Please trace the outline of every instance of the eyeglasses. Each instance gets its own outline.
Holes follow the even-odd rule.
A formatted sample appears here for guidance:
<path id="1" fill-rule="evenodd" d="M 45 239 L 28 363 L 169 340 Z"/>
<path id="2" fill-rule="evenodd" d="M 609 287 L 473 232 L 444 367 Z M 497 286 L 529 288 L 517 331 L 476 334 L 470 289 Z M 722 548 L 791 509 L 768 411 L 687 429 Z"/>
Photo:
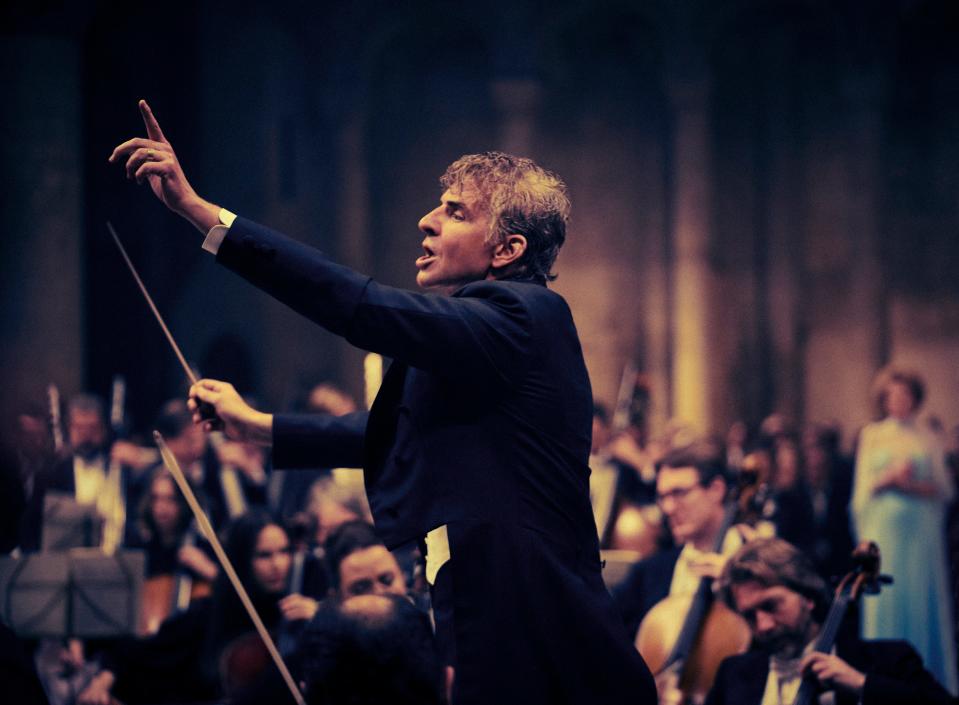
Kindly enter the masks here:
<path id="1" fill-rule="evenodd" d="M 695 484 L 685 487 L 678 487 L 663 493 L 657 493 L 656 498 L 656 504 L 661 506 L 669 499 L 678 502 L 684 500 L 690 492 L 699 487 L 701 485 Z"/>

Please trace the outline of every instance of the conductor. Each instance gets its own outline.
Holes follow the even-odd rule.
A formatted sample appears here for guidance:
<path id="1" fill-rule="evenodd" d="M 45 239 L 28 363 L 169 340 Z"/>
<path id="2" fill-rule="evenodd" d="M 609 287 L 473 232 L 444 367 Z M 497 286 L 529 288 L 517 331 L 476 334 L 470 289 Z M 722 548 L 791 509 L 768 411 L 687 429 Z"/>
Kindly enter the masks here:
<path id="1" fill-rule="evenodd" d="M 283 303 L 358 347 L 393 358 L 371 411 L 337 417 L 267 414 L 248 407 L 228 382 L 204 379 L 190 389 L 192 409 L 199 400 L 212 404 L 230 437 L 272 445 L 275 467 L 362 467 L 377 531 L 390 549 L 411 541 L 424 541 L 439 644 L 454 670 L 453 704 L 655 703 L 654 680 L 631 644 L 602 581 L 597 539 L 588 496 L 592 395 L 579 340 L 567 302 L 546 286 L 565 235 L 570 205 L 563 180 L 530 160 L 497 152 L 463 156 L 446 169 L 440 203 L 419 221 L 423 249 L 415 263 L 420 294 L 385 286 L 328 259 L 320 252 L 203 200 L 191 187 L 147 103 L 139 102 L 148 137 L 130 139 L 116 147 L 109 161 L 125 165 L 127 177 L 148 183 L 157 197 L 206 236 L 202 246 L 222 264 Z"/>

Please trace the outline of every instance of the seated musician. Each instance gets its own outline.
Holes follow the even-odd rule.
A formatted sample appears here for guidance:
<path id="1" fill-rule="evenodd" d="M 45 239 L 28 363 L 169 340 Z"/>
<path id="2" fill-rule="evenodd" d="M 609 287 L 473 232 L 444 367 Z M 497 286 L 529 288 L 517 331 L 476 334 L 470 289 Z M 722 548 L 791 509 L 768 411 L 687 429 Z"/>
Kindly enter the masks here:
<path id="1" fill-rule="evenodd" d="M 408 601 L 395 595 L 369 593 L 325 604 L 305 632 L 303 641 L 304 677 L 307 686 L 306 697 L 309 705 L 441 705 L 447 702 L 447 679 L 427 615 L 419 611 Z"/>
<path id="2" fill-rule="evenodd" d="M 129 445 L 121 442 L 113 443 L 102 400 L 91 394 L 79 394 L 71 399 L 67 408 L 67 454 L 51 467 L 49 472 L 37 477 L 33 493 L 33 502 L 38 512 L 42 510 L 45 495 L 53 493 L 65 494 L 83 506 L 94 507 L 104 521 L 101 544 L 112 550 L 122 543 L 129 523 L 126 510 L 133 509 L 136 469 L 128 464 L 129 454 L 122 451 Z M 42 546 L 38 533 L 23 546 L 24 550 L 39 550 Z"/>
<path id="3" fill-rule="evenodd" d="M 210 582 L 217 576 L 218 568 L 212 553 L 204 540 L 200 547 L 193 545 L 185 545 L 183 540 L 192 522 L 192 515 L 186 501 L 165 466 L 153 469 L 138 508 L 135 535 L 129 543 L 130 548 L 143 548 L 146 554 L 145 578 L 174 573 L 181 566 L 190 570 L 194 577 Z"/>
<path id="4" fill-rule="evenodd" d="M 352 641 L 353 629 L 340 641 L 336 633 L 329 635 L 318 634 L 318 630 L 333 626 L 349 626 L 352 620 L 341 620 L 340 602 L 350 603 L 357 598 L 370 597 L 380 599 L 375 604 L 384 605 L 383 598 L 401 599 L 407 597 L 407 584 L 396 558 L 386 547 L 370 523 L 362 520 L 351 520 L 342 524 L 327 537 L 324 546 L 324 555 L 329 582 L 329 599 L 322 604 L 320 614 L 304 631 L 303 638 L 289 665 L 316 689 L 317 678 L 326 679 L 326 666 L 351 668 L 369 666 L 371 661 L 379 661 L 379 668 L 374 679 L 378 684 L 355 683 L 351 696 L 360 697 L 360 693 L 384 693 L 379 688 L 390 688 L 389 679 L 395 675 L 414 684 L 421 675 L 415 672 L 405 676 L 394 671 L 397 667 L 417 664 L 417 660 L 406 662 L 409 657 L 423 658 L 423 654 L 406 654 L 404 645 L 420 646 L 424 643 L 412 634 L 398 635 L 385 623 L 383 631 L 370 624 L 369 636 L 379 641 L 357 644 Z M 231 705 L 253 705 L 287 702 L 289 695 L 278 671 L 274 669 L 257 686 L 235 700 Z M 415 617 L 406 616 L 406 629 L 416 630 Z M 397 617 L 418 611 L 410 602 Z M 334 691 L 343 687 L 343 678 L 327 684 Z M 324 654 L 312 653 L 319 642 L 328 651 Z M 324 697 L 332 697 L 332 691 L 323 686 Z M 370 653 L 372 647 L 382 647 L 381 651 Z M 433 644 L 433 635 L 429 631 L 429 645 Z M 318 699 L 314 702 L 337 702 Z M 413 693 L 423 696 L 422 690 Z M 347 652 L 337 654 L 341 648 Z M 366 700 L 349 700 L 358 703 Z"/>
<path id="5" fill-rule="evenodd" d="M 662 550 L 635 565 L 622 583 L 614 590 L 613 595 L 631 635 L 635 635 L 644 616 L 658 602 L 668 596 L 692 595 L 697 590 L 701 577 L 717 577 L 725 559 L 741 546 L 744 527 L 733 527 L 723 539 L 720 553 L 713 552 L 724 523 L 726 497 L 728 488 L 724 456 L 719 445 L 703 442 L 668 452 L 657 465 L 656 492 L 657 500 L 675 542 L 675 547 Z"/>
<path id="6" fill-rule="evenodd" d="M 143 549 L 146 555 L 145 580 L 142 591 L 138 633 L 143 634 L 155 633 L 163 620 L 176 613 L 187 609 L 192 599 L 209 595 L 211 583 L 219 572 L 211 547 L 191 526 L 192 514 L 183 496 L 165 467 L 158 467 L 148 476 L 145 490 L 139 504 L 134 530 L 128 541 L 128 547 Z"/>
<path id="7" fill-rule="evenodd" d="M 803 675 L 814 678 L 823 692 L 813 702 L 840 705 L 889 705 L 921 703 L 928 705 L 953 702 L 951 697 L 923 667 L 921 659 L 912 647 L 904 641 L 861 641 L 852 631 L 840 631 L 833 653 L 814 652 L 812 646 L 821 628 L 828 605 L 825 583 L 813 568 L 810 560 L 791 544 L 779 539 L 768 538 L 752 541 L 737 552 L 727 563 L 719 583 L 723 599 L 747 620 L 753 635 L 753 650 L 723 660 L 706 705 L 787 705 L 795 702 Z"/>
<path id="8" fill-rule="evenodd" d="M 127 705 L 138 703 L 175 703 L 216 701 L 229 690 L 220 671 L 230 663 L 243 663 L 235 655 L 239 646 L 258 648 L 256 638 L 249 638 L 254 627 L 223 570 L 219 572 L 211 597 L 196 601 L 188 611 L 164 621 L 157 634 L 146 639 L 127 642 L 118 649 L 104 670 L 96 676 L 78 698 L 80 705 L 108 704 L 111 695 Z M 264 512 L 254 511 L 240 517 L 228 527 L 224 547 L 267 629 L 275 633 L 285 622 L 301 622 L 312 618 L 319 606 L 314 596 L 287 593 L 290 564 L 290 543 L 286 531 Z M 255 681 L 251 673 L 231 673 L 234 682 Z M 274 666 L 266 664 L 264 675 Z"/>
<path id="9" fill-rule="evenodd" d="M 341 599 L 368 594 L 391 594 L 405 597 L 407 593 L 407 583 L 397 560 L 376 533 L 372 525 L 362 519 L 343 523 L 327 539 L 325 545 L 325 558 L 330 579 L 331 592 Z"/>

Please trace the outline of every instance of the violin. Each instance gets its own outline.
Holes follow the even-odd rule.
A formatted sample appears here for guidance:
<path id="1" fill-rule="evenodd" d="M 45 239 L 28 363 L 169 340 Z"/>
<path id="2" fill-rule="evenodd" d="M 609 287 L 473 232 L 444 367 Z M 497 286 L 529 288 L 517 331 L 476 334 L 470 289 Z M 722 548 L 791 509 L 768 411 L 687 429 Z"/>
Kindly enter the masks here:
<path id="1" fill-rule="evenodd" d="M 196 579 L 188 568 L 180 564 L 173 574 L 161 574 L 146 579 L 143 585 L 139 629 L 141 635 L 154 634 L 168 617 L 186 611 L 192 602 L 211 594 L 212 586 L 208 581 Z M 194 520 L 185 533 L 179 547 L 196 546 L 199 532 Z"/>
<path id="2" fill-rule="evenodd" d="M 879 548 L 874 542 L 862 542 L 857 546 L 852 555 L 854 566 L 853 570 L 846 574 L 836 589 L 833 603 L 823 624 L 813 648 L 815 652 L 828 653 L 833 649 L 842 622 L 849 607 L 857 602 L 862 593 L 878 594 L 881 584 L 889 584 L 893 582 L 892 577 L 879 574 L 881 560 Z M 806 675 L 803 679 L 793 705 L 813 705 L 820 694 L 820 688 L 816 677 Z"/>
<path id="3" fill-rule="evenodd" d="M 751 630 L 743 618 L 713 596 L 712 577 L 702 577 L 693 596 L 668 596 L 655 605 L 644 618 L 636 636 L 635 645 L 656 678 L 661 698 L 667 690 L 678 689 L 682 694 L 682 703 L 702 703 L 714 681 L 719 665 L 726 657 L 745 652 L 752 639 Z M 712 547 L 714 553 L 720 553 L 727 532 L 735 523 L 758 515 L 757 502 L 761 502 L 763 484 L 760 472 L 740 472 L 726 499 L 722 524 Z"/>

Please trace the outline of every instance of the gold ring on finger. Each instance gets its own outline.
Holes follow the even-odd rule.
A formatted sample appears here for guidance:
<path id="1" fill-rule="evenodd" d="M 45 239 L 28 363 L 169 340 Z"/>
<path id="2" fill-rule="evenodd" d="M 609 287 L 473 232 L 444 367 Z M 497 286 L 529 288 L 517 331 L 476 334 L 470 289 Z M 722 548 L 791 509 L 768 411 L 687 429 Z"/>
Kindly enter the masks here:
<path id="1" fill-rule="evenodd" d="M 150 149 L 147 152 L 147 157 L 150 161 L 154 159 L 154 150 Z"/>

